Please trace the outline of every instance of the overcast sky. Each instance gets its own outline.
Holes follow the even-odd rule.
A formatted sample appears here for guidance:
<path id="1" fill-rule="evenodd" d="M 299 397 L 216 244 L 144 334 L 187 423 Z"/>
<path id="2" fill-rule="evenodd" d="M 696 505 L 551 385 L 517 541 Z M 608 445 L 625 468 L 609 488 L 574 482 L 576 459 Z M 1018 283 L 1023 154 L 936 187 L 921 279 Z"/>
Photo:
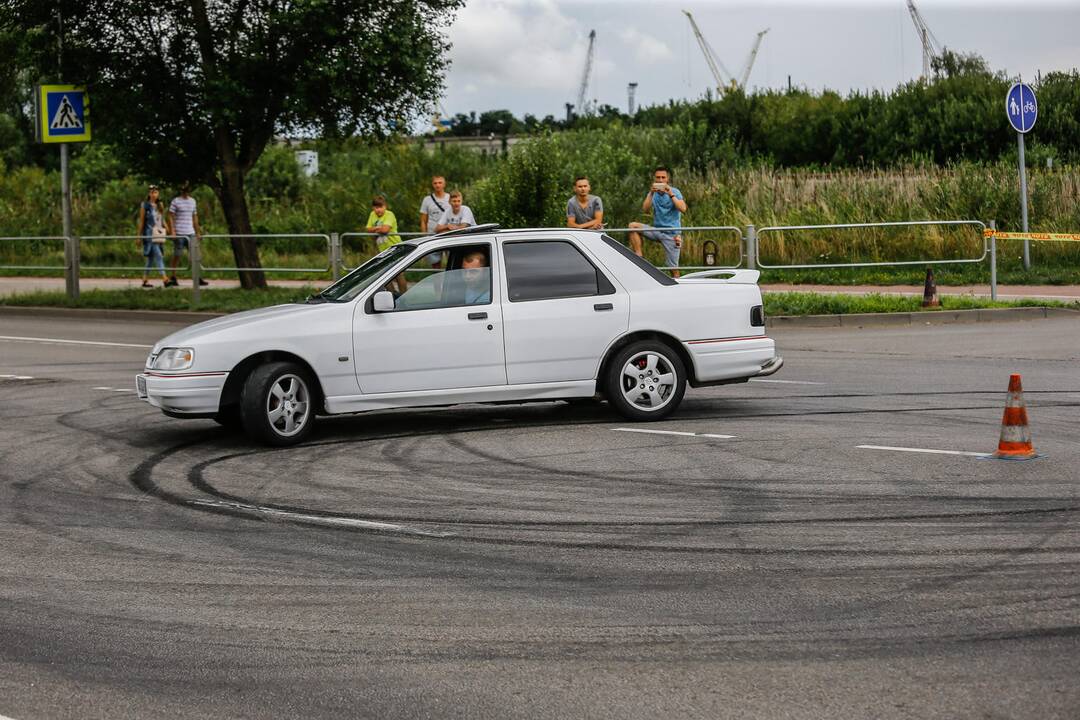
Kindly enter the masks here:
<path id="1" fill-rule="evenodd" d="M 782 4 L 702 0 L 638 3 L 607 0 L 467 0 L 449 31 L 452 64 L 443 103 L 448 114 L 506 108 L 516 115 L 565 115 L 564 102 L 575 102 L 583 70 L 589 30 L 597 30 L 595 59 L 588 97 L 626 110 L 628 82 L 638 82 L 637 105 L 655 104 L 673 98 L 698 98 L 714 83 L 682 10 L 689 10 L 725 66 L 735 74 L 742 68 L 757 32 L 769 27 L 747 85 L 756 88 L 785 88 L 790 74 L 793 85 L 816 90 L 890 89 L 921 74 L 921 47 L 904 0 L 853 0 L 847 3 L 791 0 Z M 950 50 L 981 53 L 995 69 L 1033 79 L 1036 73 L 1080 67 L 1080 2 L 1048 0 L 1026 2 L 922 0 L 916 3 L 937 39 Z"/>

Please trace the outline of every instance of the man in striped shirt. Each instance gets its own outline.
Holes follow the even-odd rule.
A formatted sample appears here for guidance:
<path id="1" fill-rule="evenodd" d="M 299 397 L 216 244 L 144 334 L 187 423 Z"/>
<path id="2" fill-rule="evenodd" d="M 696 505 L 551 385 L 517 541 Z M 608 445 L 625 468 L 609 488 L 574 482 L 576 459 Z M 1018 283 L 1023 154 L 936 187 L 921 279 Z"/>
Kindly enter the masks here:
<path id="1" fill-rule="evenodd" d="M 180 195 L 171 201 L 168 212 L 170 229 L 170 234 L 175 236 L 173 254 L 170 263 L 172 273 L 165 286 L 177 286 L 176 269 L 185 249 L 189 248 L 190 237 L 202 235 L 198 220 L 196 200 L 190 194 L 190 183 L 184 182 L 180 189 Z M 208 285 L 207 281 L 200 277 L 200 285 Z"/>

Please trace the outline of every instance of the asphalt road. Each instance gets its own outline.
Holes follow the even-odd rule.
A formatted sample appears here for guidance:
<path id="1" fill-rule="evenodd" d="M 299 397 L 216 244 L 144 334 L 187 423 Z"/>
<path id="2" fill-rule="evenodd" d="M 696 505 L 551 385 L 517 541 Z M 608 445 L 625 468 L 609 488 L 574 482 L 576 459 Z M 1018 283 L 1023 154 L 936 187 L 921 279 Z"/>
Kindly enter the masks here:
<path id="1" fill-rule="evenodd" d="M 599 405 L 472 406 L 324 419 L 305 447 L 268 451 L 205 421 L 172 421 L 136 399 L 131 385 L 149 344 L 172 329 L 166 324 L 0 316 L 0 716 L 15 718 L 389 717 L 1068 718 L 1080 717 L 1080 374 L 1080 320 L 1070 318 L 918 328 L 780 330 L 773 333 L 788 364 L 768 382 L 689 391 L 681 411 L 664 423 L 630 426 Z M 858 448 L 869 445 L 979 453 L 995 449 L 1009 373 L 1022 372 L 1038 460 L 1014 463 L 961 455 Z"/>

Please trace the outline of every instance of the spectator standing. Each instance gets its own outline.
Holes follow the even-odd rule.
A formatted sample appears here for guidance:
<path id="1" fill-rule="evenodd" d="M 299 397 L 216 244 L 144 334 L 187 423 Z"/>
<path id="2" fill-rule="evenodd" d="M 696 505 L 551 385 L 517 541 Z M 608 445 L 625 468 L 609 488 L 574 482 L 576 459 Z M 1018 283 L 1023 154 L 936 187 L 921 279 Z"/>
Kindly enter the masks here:
<path id="1" fill-rule="evenodd" d="M 437 232 L 436 228 L 443 214 L 449 206 L 450 195 L 445 192 L 446 181 L 443 176 L 436 175 L 432 177 L 431 183 L 433 192 L 424 198 L 420 207 L 420 231 L 432 234 Z"/>
<path id="2" fill-rule="evenodd" d="M 470 208 L 463 204 L 463 194 L 456 190 L 449 193 L 450 205 L 439 220 L 436 231 L 440 233 L 452 230 L 457 230 L 476 225 L 476 221 Z"/>
<path id="3" fill-rule="evenodd" d="M 174 236 L 173 253 L 170 263 L 171 275 L 166 286 L 177 286 L 176 269 L 185 250 L 189 249 L 191 239 L 202 235 L 197 213 L 197 202 L 191 195 L 190 183 L 184 182 L 181 186 L 179 195 L 171 200 L 169 208 L 169 220 L 170 234 Z M 201 278 L 199 285 L 208 285 L 207 281 Z"/>
<path id="4" fill-rule="evenodd" d="M 604 213 L 602 200 L 598 196 L 590 194 L 591 188 L 588 178 L 584 176 L 580 176 L 575 179 L 574 186 L 574 195 L 568 200 L 567 209 L 567 227 L 579 229 L 593 229 L 600 230 L 603 226 L 603 217 Z"/>
<path id="5" fill-rule="evenodd" d="M 420 231 L 432 234 L 436 234 L 438 224 L 443 214 L 449 206 L 449 194 L 445 192 L 446 181 L 442 175 L 434 175 L 431 180 L 433 192 L 424 198 L 420 207 Z M 441 268 L 442 253 L 433 253 L 427 257 L 433 268 Z"/>
<path id="6" fill-rule="evenodd" d="M 631 221 L 629 227 L 639 229 L 629 233 L 631 248 L 637 255 L 642 256 L 642 237 L 658 242 L 663 246 L 667 265 L 674 268 L 678 268 L 682 240 L 681 231 L 681 215 L 687 211 L 687 206 L 680 191 L 669 184 L 671 175 L 670 170 L 661 165 L 654 170 L 653 183 L 642 204 L 643 211 L 653 213 L 653 226 Z M 673 277 L 679 277 L 678 269 L 672 271 Z"/>
<path id="7" fill-rule="evenodd" d="M 167 231 L 165 225 L 165 213 L 163 205 L 160 200 L 160 192 L 158 186 L 150 184 L 146 198 L 140 205 L 137 234 L 140 239 L 137 243 L 137 247 L 141 246 L 142 254 L 146 258 L 142 284 L 143 289 L 151 287 L 148 277 L 152 266 L 158 268 L 164 288 L 168 283 L 164 266 L 162 249 L 166 241 Z"/>
<path id="8" fill-rule="evenodd" d="M 372 210 L 369 215 L 365 228 L 366 232 L 376 234 L 378 248 L 380 252 L 393 245 L 401 242 L 401 238 L 398 234 L 398 224 L 395 214 L 388 209 L 385 197 L 377 194 L 372 201 Z"/>

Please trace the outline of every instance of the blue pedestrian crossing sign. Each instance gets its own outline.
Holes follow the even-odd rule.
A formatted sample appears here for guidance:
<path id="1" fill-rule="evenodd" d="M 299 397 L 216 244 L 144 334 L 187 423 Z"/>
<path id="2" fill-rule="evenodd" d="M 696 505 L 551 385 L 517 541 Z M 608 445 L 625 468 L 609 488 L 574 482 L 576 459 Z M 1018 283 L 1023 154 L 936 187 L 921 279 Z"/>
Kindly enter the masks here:
<path id="1" fill-rule="evenodd" d="M 37 112 L 37 139 L 44 143 L 88 142 L 92 139 L 89 117 L 89 100 L 85 88 L 68 85 L 40 85 L 38 89 L 36 100 Z"/>
<path id="2" fill-rule="evenodd" d="M 1018 133 L 1027 133 L 1035 124 L 1038 113 L 1038 107 L 1034 91 L 1027 85 L 1019 82 L 1012 85 L 1006 96 L 1006 112 L 1010 123 Z"/>

